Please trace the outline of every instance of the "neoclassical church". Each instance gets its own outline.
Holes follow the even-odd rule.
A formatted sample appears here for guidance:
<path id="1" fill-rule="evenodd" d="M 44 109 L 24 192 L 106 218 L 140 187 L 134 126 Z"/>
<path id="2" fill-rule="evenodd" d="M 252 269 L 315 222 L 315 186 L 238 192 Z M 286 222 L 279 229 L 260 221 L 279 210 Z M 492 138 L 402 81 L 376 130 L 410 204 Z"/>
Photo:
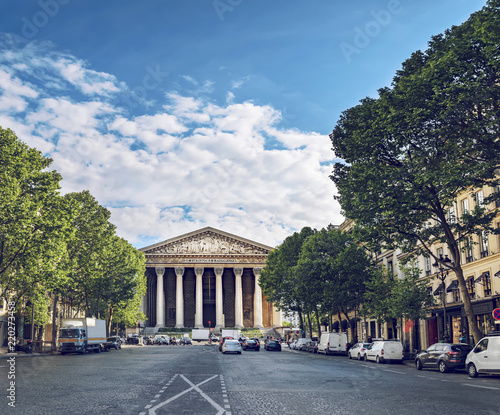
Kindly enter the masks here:
<path id="1" fill-rule="evenodd" d="M 281 312 L 277 310 L 264 298 L 259 285 L 259 277 L 267 256 L 273 248 L 211 227 L 207 227 L 140 249 L 146 256 L 147 294 L 143 297 L 142 310 L 147 318 L 146 327 L 209 328 L 219 329 L 224 327 L 245 328 L 268 328 L 281 326 Z"/>

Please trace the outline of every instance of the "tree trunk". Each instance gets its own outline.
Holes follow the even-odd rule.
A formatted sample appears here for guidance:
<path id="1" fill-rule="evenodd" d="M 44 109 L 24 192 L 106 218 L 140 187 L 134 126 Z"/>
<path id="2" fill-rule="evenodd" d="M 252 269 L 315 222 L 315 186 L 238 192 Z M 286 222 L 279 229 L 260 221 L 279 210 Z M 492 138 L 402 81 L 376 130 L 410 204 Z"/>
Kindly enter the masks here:
<path id="1" fill-rule="evenodd" d="M 54 298 L 53 304 L 52 323 L 52 334 L 51 351 L 53 352 L 57 351 L 57 342 L 58 324 L 57 326 L 58 316 L 57 307 L 59 298 L 57 294 Z"/>
<path id="2" fill-rule="evenodd" d="M 355 341 L 354 340 L 354 332 L 353 328 L 351 324 L 351 322 L 348 315 L 342 307 L 342 312 L 343 312 L 346 318 L 348 324 L 349 336 L 351 342 Z"/>
<path id="3" fill-rule="evenodd" d="M 312 329 L 312 325 L 310 315 L 311 314 L 307 313 L 307 317 L 309 328 L 309 330 L 310 336 L 309 336 L 312 340 L 313 334 Z"/>
<path id="4" fill-rule="evenodd" d="M 319 313 L 317 308 L 317 306 L 315 310 L 317 323 L 318 329 L 318 338 L 322 337 L 321 336 L 321 328 L 320 324 Z"/>
<path id="5" fill-rule="evenodd" d="M 300 309 L 298 310 L 299 320 L 299 321 L 301 333 L 304 332 L 304 325 L 302 313 Z"/>
<path id="6" fill-rule="evenodd" d="M 108 338 L 110 335 L 111 331 L 113 311 L 113 307 L 111 307 L 109 311 L 109 320 L 107 322 L 106 326 L 107 334 L 106 334 Z"/>

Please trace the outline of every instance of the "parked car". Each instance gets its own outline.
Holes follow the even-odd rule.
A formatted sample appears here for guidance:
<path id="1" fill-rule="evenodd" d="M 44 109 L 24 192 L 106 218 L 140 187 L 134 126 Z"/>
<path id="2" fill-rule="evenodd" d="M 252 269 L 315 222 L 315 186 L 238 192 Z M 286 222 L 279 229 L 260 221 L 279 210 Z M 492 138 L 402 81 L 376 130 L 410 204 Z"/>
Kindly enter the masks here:
<path id="1" fill-rule="evenodd" d="M 242 347 L 244 351 L 251 350 L 260 351 L 260 344 L 256 342 L 257 341 L 251 339 L 247 339 L 243 344 Z"/>
<path id="2" fill-rule="evenodd" d="M 272 350 L 281 351 L 281 345 L 279 341 L 275 340 L 269 340 L 265 345 L 265 350 L 270 351 Z"/>
<path id="3" fill-rule="evenodd" d="M 295 350 L 301 350 L 304 344 L 312 340 L 309 338 L 299 338 L 295 344 Z"/>
<path id="4" fill-rule="evenodd" d="M 114 349 L 118 350 L 121 349 L 122 345 L 122 342 L 120 337 L 116 336 L 111 336 L 113 337 L 108 337 L 105 344 L 106 349 Z"/>
<path id="5" fill-rule="evenodd" d="M 219 347 L 219 351 L 222 351 L 222 347 L 226 340 L 234 340 L 234 338 L 230 336 L 225 336 L 227 337 L 222 337 L 221 341 L 220 339 Z"/>
<path id="6" fill-rule="evenodd" d="M 317 353 L 318 349 L 318 341 L 312 341 L 308 343 L 307 342 L 307 347 L 306 351 L 307 351 L 310 353 Z"/>
<path id="7" fill-rule="evenodd" d="M 445 343 L 437 343 L 430 346 L 428 349 L 417 354 L 415 358 L 415 366 L 417 370 L 421 370 L 424 368 L 437 368 L 442 373 L 443 373 L 456 369 L 464 369 L 467 356 L 472 349 L 469 345 L 459 343 L 455 344 Z"/>
<path id="8" fill-rule="evenodd" d="M 209 338 L 211 341 L 212 342 L 219 342 L 219 338 L 215 335 L 212 333 L 210 333 Z"/>
<path id="9" fill-rule="evenodd" d="M 184 337 L 180 339 L 180 345 L 192 345 L 192 339 L 188 337 Z"/>
<path id="10" fill-rule="evenodd" d="M 156 337 L 155 335 L 154 341 L 153 339 L 154 344 L 161 345 L 168 345 L 170 342 L 170 337 L 166 335 L 157 335 Z"/>
<path id="11" fill-rule="evenodd" d="M 466 366 L 469 376 L 473 378 L 477 377 L 480 374 L 500 374 L 500 334 L 491 335 L 491 334 L 479 341 L 473 349 L 468 353 L 466 360 Z"/>
<path id="12" fill-rule="evenodd" d="M 372 343 L 364 342 L 359 342 L 355 344 L 349 349 L 348 354 L 349 359 L 352 359 L 363 360 L 366 352 L 367 347 Z"/>
<path id="13" fill-rule="evenodd" d="M 394 340 L 385 340 L 381 341 L 376 341 L 374 342 L 366 348 L 365 357 L 364 356 L 365 361 L 372 360 L 378 363 L 382 363 L 390 361 L 398 362 L 399 363 L 403 363 L 404 352 L 402 344 L 398 341 Z"/>
<path id="14" fill-rule="evenodd" d="M 228 353 L 234 353 L 241 354 L 242 350 L 240 343 L 238 340 L 230 339 L 226 339 L 222 345 L 222 352 L 223 354 Z"/>

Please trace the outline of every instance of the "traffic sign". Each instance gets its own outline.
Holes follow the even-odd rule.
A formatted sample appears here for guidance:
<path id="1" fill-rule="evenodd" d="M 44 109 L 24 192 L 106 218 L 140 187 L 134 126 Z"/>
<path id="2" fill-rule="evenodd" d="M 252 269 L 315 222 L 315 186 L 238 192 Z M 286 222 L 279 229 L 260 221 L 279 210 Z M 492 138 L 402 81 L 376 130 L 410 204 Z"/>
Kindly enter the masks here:
<path id="1" fill-rule="evenodd" d="M 496 320 L 500 320 L 500 308 L 497 308 L 492 311 L 493 318 Z"/>

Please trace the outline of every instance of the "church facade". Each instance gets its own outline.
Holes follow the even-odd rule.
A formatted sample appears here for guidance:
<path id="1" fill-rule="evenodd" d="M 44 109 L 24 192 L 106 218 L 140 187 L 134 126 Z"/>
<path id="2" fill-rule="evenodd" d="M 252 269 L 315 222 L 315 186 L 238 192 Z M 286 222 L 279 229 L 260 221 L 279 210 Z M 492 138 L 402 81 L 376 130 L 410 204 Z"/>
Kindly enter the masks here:
<path id="1" fill-rule="evenodd" d="M 211 227 L 207 227 L 140 249 L 146 256 L 147 292 L 143 299 L 141 308 L 147 318 L 146 323 L 147 327 L 204 328 L 212 328 L 219 329 L 224 327 L 245 328 L 268 328 L 281 326 L 281 313 L 277 310 L 264 298 L 259 285 L 260 272 L 265 265 L 267 256 L 273 248 Z"/>

